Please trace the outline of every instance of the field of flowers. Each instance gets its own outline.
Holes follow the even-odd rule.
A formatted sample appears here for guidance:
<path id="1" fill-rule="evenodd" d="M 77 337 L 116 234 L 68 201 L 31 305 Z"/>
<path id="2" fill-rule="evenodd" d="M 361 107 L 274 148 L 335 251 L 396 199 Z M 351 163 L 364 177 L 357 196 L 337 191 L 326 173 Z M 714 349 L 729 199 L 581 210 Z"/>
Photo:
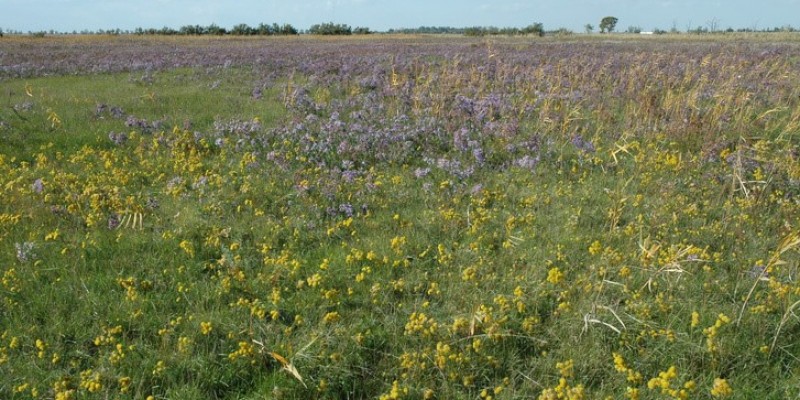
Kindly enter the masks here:
<path id="1" fill-rule="evenodd" d="M 478 39 L 427 37 L 217 39 L 211 38 L 0 38 L 0 399 L 360 399 L 586 399 L 793 398 L 800 395 L 800 55 L 800 41 L 635 39 L 618 40 Z"/>

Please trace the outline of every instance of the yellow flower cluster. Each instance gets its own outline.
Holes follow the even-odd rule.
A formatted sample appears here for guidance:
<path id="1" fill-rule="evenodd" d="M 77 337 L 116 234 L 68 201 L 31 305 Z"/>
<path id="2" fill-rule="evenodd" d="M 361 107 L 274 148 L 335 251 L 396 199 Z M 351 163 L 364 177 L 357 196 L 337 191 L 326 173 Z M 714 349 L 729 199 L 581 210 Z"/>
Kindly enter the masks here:
<path id="1" fill-rule="evenodd" d="M 570 379 L 574 377 L 574 363 L 572 359 L 556 363 L 556 367 L 559 371 L 560 376 L 558 384 L 554 387 L 544 389 L 538 397 L 539 400 L 557 400 L 561 399 L 572 400 L 581 400 L 585 398 L 585 390 L 583 385 L 578 385 L 572 386 L 569 382 Z"/>
<path id="2" fill-rule="evenodd" d="M 703 328 L 703 333 L 706 337 L 706 348 L 708 352 L 713 353 L 719 350 L 718 344 L 716 339 L 719 334 L 722 327 L 730 323 L 730 318 L 723 314 L 719 314 L 714 324 L 704 329 Z"/>
<path id="3" fill-rule="evenodd" d="M 659 372 L 658 376 L 650 379 L 647 384 L 648 389 L 655 390 L 659 390 L 661 394 L 668 396 L 674 399 L 687 400 L 696 387 L 695 381 L 691 380 L 686 381 L 683 385 L 674 382 L 678 377 L 677 367 L 671 366 L 665 371 Z"/>
<path id="4" fill-rule="evenodd" d="M 717 398 L 723 398 L 728 397 L 733 394 L 733 390 L 730 386 L 726 379 L 719 378 L 715 378 L 712 387 L 710 391 L 711 396 Z"/>
<path id="5" fill-rule="evenodd" d="M 405 335 L 414 336 L 412 335 L 432 336 L 436 334 L 438 328 L 438 324 L 435 319 L 429 317 L 424 313 L 413 312 L 409 317 L 408 321 L 405 326 Z"/>

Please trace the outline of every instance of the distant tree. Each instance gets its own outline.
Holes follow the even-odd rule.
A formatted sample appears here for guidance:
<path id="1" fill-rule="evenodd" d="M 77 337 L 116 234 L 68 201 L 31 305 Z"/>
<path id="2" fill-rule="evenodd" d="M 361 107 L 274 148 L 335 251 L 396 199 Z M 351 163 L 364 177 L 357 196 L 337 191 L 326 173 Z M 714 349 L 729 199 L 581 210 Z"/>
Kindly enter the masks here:
<path id="1" fill-rule="evenodd" d="M 519 29 L 514 27 L 507 27 L 499 29 L 498 34 L 502 35 L 511 36 L 515 36 L 520 34 L 523 32 Z"/>
<path id="2" fill-rule="evenodd" d="M 359 35 L 367 35 L 372 33 L 368 27 L 358 27 L 353 30 L 353 32 L 354 34 Z"/>
<path id="3" fill-rule="evenodd" d="M 433 26 L 423 26 L 416 28 L 410 28 L 390 29 L 386 32 L 391 33 L 416 34 L 465 34 L 465 28 L 461 28 L 442 26 L 435 27 Z"/>
<path id="4" fill-rule="evenodd" d="M 179 33 L 182 35 L 200 35 L 204 34 L 205 29 L 202 27 L 198 25 L 186 25 L 179 28 Z"/>
<path id="5" fill-rule="evenodd" d="M 698 34 L 703 34 L 708 33 L 708 29 L 704 27 L 700 26 L 697 26 L 697 27 L 689 31 L 689 33 Z"/>
<path id="6" fill-rule="evenodd" d="M 589 34 L 593 32 L 594 28 L 593 24 L 587 23 L 584 27 L 586 33 Z"/>
<path id="7" fill-rule="evenodd" d="M 336 24 L 332 22 L 327 23 L 317 24 L 311 26 L 309 30 L 309 34 L 320 35 L 352 35 L 352 29 L 349 25 L 343 24 Z"/>
<path id="8" fill-rule="evenodd" d="M 0 37 L 3 37 L 4 35 L 4 33 L 1 27 L 0 30 Z"/>
<path id="9" fill-rule="evenodd" d="M 470 36 L 475 37 L 484 36 L 486 33 L 484 29 L 480 27 L 469 27 L 464 30 L 464 35 L 466 36 Z"/>
<path id="10" fill-rule="evenodd" d="M 231 30 L 229 34 L 243 36 L 250 35 L 254 35 L 258 33 L 257 29 L 255 29 L 244 23 L 235 25 Z"/>
<path id="11" fill-rule="evenodd" d="M 264 23 L 260 23 L 255 29 L 257 34 L 263 36 L 272 35 L 275 33 L 274 32 L 270 26 L 270 25 Z"/>
<path id="12" fill-rule="evenodd" d="M 641 27 L 635 26 L 629 26 L 626 32 L 629 33 L 638 34 L 642 32 L 642 31 Z"/>
<path id="13" fill-rule="evenodd" d="M 565 27 L 561 27 L 553 31 L 549 32 L 550 33 L 556 36 L 568 36 L 573 34 L 575 33 L 571 30 Z"/>
<path id="14" fill-rule="evenodd" d="M 225 29 L 213 23 L 212 24 L 208 26 L 205 30 L 208 34 L 213 35 L 220 35 L 218 36 L 224 35 L 227 33 Z"/>
<path id="15" fill-rule="evenodd" d="M 165 26 L 161 29 L 157 31 L 157 34 L 164 35 L 175 35 L 179 33 L 179 32 L 174 29 Z"/>
<path id="16" fill-rule="evenodd" d="M 608 16 L 601 19 L 599 27 L 601 33 L 608 33 L 613 32 L 616 25 L 618 21 L 618 18 L 612 16 Z"/>
<path id="17" fill-rule="evenodd" d="M 713 18 L 707 22 L 708 30 L 708 31 L 713 32 L 711 33 L 717 32 L 719 25 L 719 21 L 717 18 Z"/>
<path id="18" fill-rule="evenodd" d="M 533 34 L 539 36 L 544 36 L 545 32 L 544 28 L 543 23 L 536 22 L 522 29 L 522 33 L 525 34 Z"/>
<path id="19" fill-rule="evenodd" d="M 289 24 L 285 24 L 281 26 L 279 30 L 279 34 L 284 35 L 296 35 L 299 33 L 297 29 L 296 28 Z"/>

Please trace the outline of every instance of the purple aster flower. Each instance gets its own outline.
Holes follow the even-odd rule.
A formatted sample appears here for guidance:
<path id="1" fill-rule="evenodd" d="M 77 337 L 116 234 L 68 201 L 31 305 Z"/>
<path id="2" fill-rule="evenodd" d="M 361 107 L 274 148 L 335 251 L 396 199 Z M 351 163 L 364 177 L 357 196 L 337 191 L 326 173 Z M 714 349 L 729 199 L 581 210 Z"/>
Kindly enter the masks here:
<path id="1" fill-rule="evenodd" d="M 35 181 L 32 185 L 32 189 L 35 193 L 40 194 L 43 192 L 44 188 L 43 180 L 40 178 L 35 180 Z"/>
<path id="2" fill-rule="evenodd" d="M 422 178 L 426 176 L 430 173 L 431 169 L 429 168 L 416 168 L 414 172 L 415 177 L 419 179 L 420 178 Z"/>

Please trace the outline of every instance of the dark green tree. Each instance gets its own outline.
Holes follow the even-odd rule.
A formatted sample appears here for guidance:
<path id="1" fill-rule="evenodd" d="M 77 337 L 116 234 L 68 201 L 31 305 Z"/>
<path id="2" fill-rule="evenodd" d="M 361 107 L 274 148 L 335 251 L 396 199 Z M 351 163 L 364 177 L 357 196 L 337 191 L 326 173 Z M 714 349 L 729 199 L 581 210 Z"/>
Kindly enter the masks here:
<path id="1" fill-rule="evenodd" d="M 267 24 L 263 23 L 260 23 L 256 29 L 258 35 L 262 35 L 264 36 L 271 35 L 275 34 L 275 33 L 271 26 Z"/>
<path id="2" fill-rule="evenodd" d="M 533 34 L 539 36 L 544 36 L 545 33 L 544 28 L 542 23 L 537 22 L 530 25 L 522 29 L 522 33 L 525 34 Z"/>
<path id="3" fill-rule="evenodd" d="M 602 33 L 608 33 L 613 32 L 616 25 L 618 21 L 618 18 L 611 16 L 607 16 L 602 19 L 599 26 L 601 34 Z"/>
<path id="4" fill-rule="evenodd" d="M 332 22 L 327 23 L 317 24 L 311 26 L 309 30 L 309 34 L 320 35 L 352 35 L 352 29 L 349 25 L 343 24 L 336 24 Z"/>
<path id="5" fill-rule="evenodd" d="M 251 27 L 245 23 L 241 23 L 236 25 L 231 29 L 230 34 L 234 35 L 245 36 L 250 35 L 254 35 L 258 33 L 257 29 Z"/>
<path id="6" fill-rule="evenodd" d="M 179 30 L 180 34 L 185 35 L 201 35 L 205 34 L 205 28 L 199 25 L 184 25 L 186 26 L 182 26 Z"/>
<path id="7" fill-rule="evenodd" d="M 283 24 L 280 28 L 278 32 L 281 35 L 296 35 L 299 33 L 297 29 L 290 24 L 286 23 L 288 24 Z"/>
<path id="8" fill-rule="evenodd" d="M 212 35 L 217 35 L 219 36 L 224 35 L 227 33 L 226 29 L 219 26 L 214 23 L 210 24 L 205 30 L 206 33 Z"/>

